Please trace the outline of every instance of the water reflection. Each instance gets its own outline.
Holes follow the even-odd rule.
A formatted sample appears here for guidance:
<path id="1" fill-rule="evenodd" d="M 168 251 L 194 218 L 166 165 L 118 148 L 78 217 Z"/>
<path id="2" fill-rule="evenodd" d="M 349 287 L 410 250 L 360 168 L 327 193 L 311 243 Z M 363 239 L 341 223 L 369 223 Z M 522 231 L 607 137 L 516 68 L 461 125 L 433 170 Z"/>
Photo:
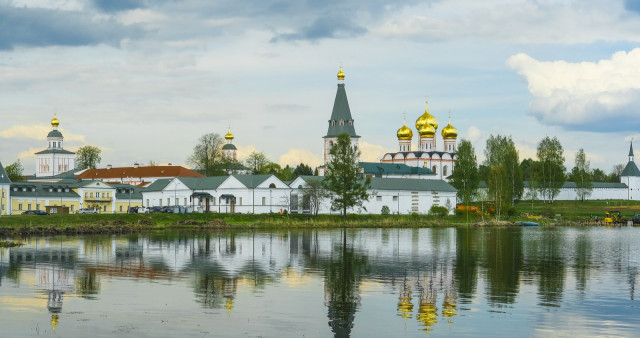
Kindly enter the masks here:
<path id="1" fill-rule="evenodd" d="M 585 304 L 615 304 L 616 309 L 607 308 L 609 321 L 618 322 L 622 334 L 640 329 L 634 293 L 640 258 L 640 229 L 509 228 L 499 229 L 354 229 L 265 232 L 165 232 L 141 235 L 62 237 L 22 239 L 26 246 L 0 250 L 0 319 L 24 309 L 30 298 L 43 301 L 41 308 L 27 307 L 35 314 L 45 310 L 50 317 L 50 330 L 73 329 L 79 320 L 64 320 L 76 312 L 65 310 L 66 302 L 86 302 L 85 309 L 92 309 L 94 305 L 127 304 L 127 299 L 117 299 L 119 293 L 127 294 L 127 282 L 161 284 L 176 292 L 189 291 L 201 314 L 226 313 L 227 320 L 250 318 L 266 331 L 276 321 L 291 317 L 287 325 L 295 326 L 297 321 L 309 335 L 344 337 L 367 335 L 396 335 L 395 327 L 412 328 L 406 335 L 426 334 L 467 335 L 471 326 L 487 326 L 495 336 L 510 336 L 513 332 L 487 324 L 501 314 L 528 313 L 532 317 L 558 308 L 577 317 L 605 316 L 591 309 L 585 314 Z M 536 319 L 523 317 L 520 322 L 532 332 L 539 329 Z M 264 296 L 274 300 L 273 309 L 256 308 Z M 224 328 L 230 336 L 243 332 L 240 324 Z M 173 304 L 175 313 L 186 311 L 187 303 Z M 103 288 L 109 289 L 109 297 L 102 297 Z M 283 328 L 273 326 L 271 336 Z M 545 326 L 561 325 L 546 320 Z M 323 294 L 320 301 L 313 297 L 317 293 Z M 33 294 L 11 290 L 33 290 Z M 620 290 L 629 290 L 623 298 Z M 620 314 L 612 317 L 610 311 Z"/>

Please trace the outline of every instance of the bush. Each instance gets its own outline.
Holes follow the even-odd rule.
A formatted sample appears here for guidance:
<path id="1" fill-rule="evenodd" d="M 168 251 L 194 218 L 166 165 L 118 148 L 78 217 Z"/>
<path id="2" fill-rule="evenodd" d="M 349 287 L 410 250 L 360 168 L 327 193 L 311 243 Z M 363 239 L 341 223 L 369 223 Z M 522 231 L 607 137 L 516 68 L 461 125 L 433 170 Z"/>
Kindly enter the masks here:
<path id="1" fill-rule="evenodd" d="M 389 215 L 390 213 L 390 208 L 386 205 L 384 205 L 381 210 L 381 214 L 384 215 Z"/>
<path id="2" fill-rule="evenodd" d="M 510 217 L 512 217 L 516 215 L 517 213 L 517 211 L 515 207 L 510 207 L 507 211 L 507 215 Z"/>
<path id="3" fill-rule="evenodd" d="M 432 215 L 442 217 L 446 216 L 448 214 L 448 210 L 447 208 L 442 206 L 437 206 L 435 205 L 430 208 L 429 215 Z"/>

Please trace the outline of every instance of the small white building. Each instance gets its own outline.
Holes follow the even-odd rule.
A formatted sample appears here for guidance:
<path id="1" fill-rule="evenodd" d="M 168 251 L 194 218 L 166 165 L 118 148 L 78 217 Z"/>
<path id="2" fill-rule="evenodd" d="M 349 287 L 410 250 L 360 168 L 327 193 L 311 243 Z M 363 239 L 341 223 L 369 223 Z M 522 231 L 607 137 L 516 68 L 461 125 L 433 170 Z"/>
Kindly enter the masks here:
<path id="1" fill-rule="evenodd" d="M 10 209 L 11 211 L 10 204 L 11 206 L 10 199 L 10 191 L 11 181 L 8 176 L 1 162 L 0 165 L 0 215 L 6 215 L 10 214 Z"/>
<path id="2" fill-rule="evenodd" d="M 47 138 L 48 145 L 47 149 L 35 153 L 36 161 L 36 177 L 48 177 L 57 175 L 75 169 L 75 153 L 67 150 L 63 149 L 63 142 L 64 138 L 62 134 L 58 129 L 59 121 L 55 116 L 51 121 L 51 123 L 53 130 L 48 133 Z"/>
<path id="3" fill-rule="evenodd" d="M 289 186 L 273 175 L 231 175 L 229 176 L 221 176 L 194 178 L 177 177 L 169 180 L 158 180 L 149 186 L 143 193 L 143 204 L 148 207 L 159 206 L 183 206 L 196 212 L 245 213 L 259 213 L 279 212 L 284 209 L 288 209 L 291 190 Z"/>
<path id="4" fill-rule="evenodd" d="M 443 180 L 404 178 L 375 178 L 371 179 L 371 186 L 369 190 L 369 200 L 363 203 L 363 208 L 357 208 L 348 209 L 348 213 L 381 214 L 382 208 L 386 206 L 391 214 L 427 214 L 432 206 L 450 207 L 449 212 L 453 214 L 456 204 L 456 196 L 457 190 L 452 186 Z M 304 195 L 307 187 L 307 182 L 311 180 L 321 180 L 325 177 L 313 176 L 300 176 L 289 184 L 292 189 L 291 212 L 300 213 L 311 213 L 310 207 Z M 327 198 L 322 202 L 318 212 L 322 214 L 338 213 L 341 211 L 331 211 L 331 198 Z"/>

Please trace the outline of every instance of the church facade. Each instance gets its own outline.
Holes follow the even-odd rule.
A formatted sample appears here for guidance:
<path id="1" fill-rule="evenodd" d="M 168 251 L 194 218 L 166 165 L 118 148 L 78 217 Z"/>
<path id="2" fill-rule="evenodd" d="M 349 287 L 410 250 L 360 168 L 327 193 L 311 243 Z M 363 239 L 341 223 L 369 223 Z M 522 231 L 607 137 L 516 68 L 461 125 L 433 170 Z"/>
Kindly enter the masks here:
<path id="1" fill-rule="evenodd" d="M 59 121 L 55 116 L 51 121 L 51 123 L 53 130 L 48 133 L 47 138 L 48 146 L 45 150 L 35 153 L 36 161 L 36 177 L 48 177 L 55 176 L 68 171 L 75 169 L 75 153 L 64 149 L 63 144 L 64 138 L 62 134 L 58 129 Z"/>
<path id="2" fill-rule="evenodd" d="M 455 163 L 455 156 L 457 145 L 457 129 L 452 126 L 450 120 L 447 126 L 442 129 L 442 148 L 439 149 L 436 136 L 438 127 L 438 122 L 436 118 L 430 114 L 427 107 L 424 112 L 416 121 L 415 126 L 419 136 L 418 143 L 418 149 L 414 150 L 412 148 L 413 131 L 405 124 L 397 131 L 398 145 L 398 152 L 388 153 L 384 154 L 381 160 L 382 163 L 387 163 L 404 164 L 411 167 L 422 167 L 430 170 L 435 174 L 434 178 L 447 180 L 452 173 Z"/>

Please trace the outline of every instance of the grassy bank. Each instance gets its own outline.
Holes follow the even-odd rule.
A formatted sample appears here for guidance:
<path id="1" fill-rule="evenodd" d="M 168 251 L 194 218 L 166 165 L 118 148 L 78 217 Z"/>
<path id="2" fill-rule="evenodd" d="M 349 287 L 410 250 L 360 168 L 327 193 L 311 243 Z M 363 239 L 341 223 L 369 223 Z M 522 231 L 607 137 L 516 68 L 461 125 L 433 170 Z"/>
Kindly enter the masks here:
<path id="1" fill-rule="evenodd" d="M 602 220 L 605 211 L 620 211 L 624 218 L 629 218 L 640 211 L 640 202 L 634 201 L 560 201 L 549 204 L 534 200 L 533 204 L 524 201 L 516 204 L 513 217 L 503 217 L 497 222 L 495 216 L 459 215 L 440 217 L 428 215 L 365 215 L 351 214 L 345 222 L 340 215 L 321 215 L 314 217 L 310 215 L 250 214 L 201 214 L 197 213 L 187 214 L 78 214 L 41 216 L 35 215 L 17 215 L 0 217 L 0 236 L 5 235 L 104 233 L 122 233 L 155 230 L 174 229 L 246 229 L 310 228 L 361 227 L 425 227 L 513 225 L 520 221 L 529 220 L 528 216 L 534 216 L 534 220 L 544 225 L 589 225 L 596 214 Z"/>

